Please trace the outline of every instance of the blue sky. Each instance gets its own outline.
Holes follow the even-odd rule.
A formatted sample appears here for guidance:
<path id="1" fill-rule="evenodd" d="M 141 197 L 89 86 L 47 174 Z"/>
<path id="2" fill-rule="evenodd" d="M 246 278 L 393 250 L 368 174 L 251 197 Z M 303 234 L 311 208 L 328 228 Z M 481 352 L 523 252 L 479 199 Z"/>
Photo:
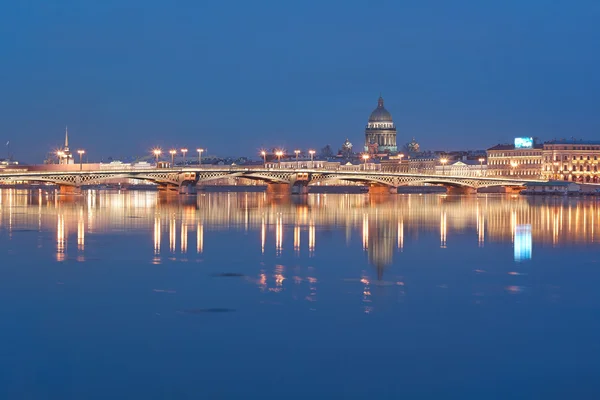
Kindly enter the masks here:
<path id="1" fill-rule="evenodd" d="M 538 136 L 543 139 L 570 137 L 598 139 L 600 130 L 600 55 L 598 48 L 600 41 L 600 1 L 572 1 L 512 0 L 492 2 L 424 0 L 406 1 L 155 1 L 28 1 L 6 2 L 0 14 L 0 140 L 10 140 L 16 157 L 30 162 L 41 161 L 47 152 L 61 143 L 65 125 L 69 125 L 72 147 L 85 148 L 91 159 L 144 154 L 154 146 L 207 147 L 210 153 L 240 155 L 255 153 L 260 147 L 320 148 L 329 143 L 337 150 L 347 136 L 358 147 L 364 142 L 364 125 L 381 91 L 397 125 L 399 145 L 415 137 L 425 149 L 475 149 L 511 141 L 514 136 Z"/>

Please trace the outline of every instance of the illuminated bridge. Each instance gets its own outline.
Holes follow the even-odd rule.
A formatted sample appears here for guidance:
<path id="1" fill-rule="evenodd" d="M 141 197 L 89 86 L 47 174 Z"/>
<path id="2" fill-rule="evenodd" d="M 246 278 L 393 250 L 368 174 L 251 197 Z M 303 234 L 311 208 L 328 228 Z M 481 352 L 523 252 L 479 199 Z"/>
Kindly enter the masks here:
<path id="1" fill-rule="evenodd" d="M 272 190 L 285 191 L 289 190 L 293 193 L 306 193 L 309 185 L 334 183 L 332 182 L 360 183 L 368 185 L 371 191 L 396 191 L 399 186 L 426 184 L 440 185 L 468 192 L 473 192 L 480 188 L 497 186 L 508 187 L 523 187 L 526 182 L 541 182 L 537 180 L 513 179 L 509 177 L 496 178 L 483 176 L 479 177 L 468 176 L 432 175 L 362 170 L 324 169 L 293 169 L 252 167 L 246 168 L 234 166 L 213 166 L 174 168 L 148 168 L 140 169 L 129 166 L 112 169 L 90 169 L 88 164 L 85 169 L 47 170 L 40 166 L 4 170 L 0 172 L 0 182 L 6 183 L 27 182 L 50 183 L 58 185 L 64 192 L 86 185 L 92 185 L 133 179 L 156 184 L 161 189 L 176 190 L 180 193 L 195 193 L 196 185 L 226 178 L 241 178 L 265 182 Z"/>

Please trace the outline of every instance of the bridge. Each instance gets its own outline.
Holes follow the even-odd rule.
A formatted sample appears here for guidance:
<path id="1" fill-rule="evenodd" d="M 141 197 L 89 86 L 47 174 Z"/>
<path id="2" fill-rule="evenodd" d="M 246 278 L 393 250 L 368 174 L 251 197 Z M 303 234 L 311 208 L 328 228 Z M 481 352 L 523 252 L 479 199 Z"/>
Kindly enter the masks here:
<path id="1" fill-rule="evenodd" d="M 544 182 L 539 180 L 514 179 L 507 177 L 500 178 L 481 176 L 455 176 L 440 174 L 429 175 L 412 173 L 384 172 L 369 170 L 353 170 L 314 168 L 267 168 L 263 167 L 215 166 L 165 168 L 137 168 L 130 166 L 111 169 L 98 168 L 81 170 L 64 166 L 64 170 L 46 170 L 40 166 L 0 170 L 0 182 L 7 183 L 27 182 L 48 183 L 58 185 L 61 191 L 68 192 L 86 185 L 101 184 L 110 181 L 135 179 L 156 184 L 160 189 L 177 191 L 183 194 L 196 192 L 196 185 L 224 178 L 243 178 L 265 182 L 273 191 L 290 191 L 294 193 L 307 193 L 308 185 L 325 184 L 332 182 L 343 182 L 362 183 L 369 186 L 370 192 L 397 191 L 398 187 L 407 185 L 426 184 L 442 185 L 461 192 L 473 192 L 481 188 L 498 186 L 505 187 L 522 187 L 529 182 Z"/>

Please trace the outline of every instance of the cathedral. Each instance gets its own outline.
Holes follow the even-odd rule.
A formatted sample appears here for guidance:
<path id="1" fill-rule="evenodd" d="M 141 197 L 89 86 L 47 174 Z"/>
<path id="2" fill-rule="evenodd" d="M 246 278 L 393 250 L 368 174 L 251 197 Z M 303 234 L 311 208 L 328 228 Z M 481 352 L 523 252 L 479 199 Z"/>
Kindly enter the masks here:
<path id="1" fill-rule="evenodd" d="M 365 142 L 364 151 L 371 153 L 397 153 L 396 128 L 393 122 L 391 115 L 384 107 L 384 99 L 380 96 L 378 100 L 378 106 L 370 115 L 365 131 Z"/>

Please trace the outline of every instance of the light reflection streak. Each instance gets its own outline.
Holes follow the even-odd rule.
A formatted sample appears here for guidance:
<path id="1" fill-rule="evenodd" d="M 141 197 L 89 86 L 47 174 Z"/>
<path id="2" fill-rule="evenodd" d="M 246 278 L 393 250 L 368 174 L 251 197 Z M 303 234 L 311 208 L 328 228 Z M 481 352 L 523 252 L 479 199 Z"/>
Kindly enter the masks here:
<path id="1" fill-rule="evenodd" d="M 57 261 L 64 261 L 65 257 L 66 239 L 64 214 L 58 214 L 57 225 L 57 251 L 56 255 Z"/>
<path id="2" fill-rule="evenodd" d="M 446 248 L 447 227 L 447 218 L 445 210 L 441 215 L 440 218 L 440 247 L 442 248 Z"/>
<path id="3" fill-rule="evenodd" d="M 263 255 L 265 251 L 266 235 L 266 224 L 264 216 L 262 217 L 261 230 L 261 252 Z"/>
<path id="4" fill-rule="evenodd" d="M 160 218 L 161 217 L 157 216 L 154 219 L 154 253 L 155 255 L 159 255 L 161 250 L 161 223 Z"/>
<path id="5" fill-rule="evenodd" d="M 83 210 L 80 210 L 78 221 L 77 230 L 77 236 L 78 250 L 80 251 L 84 251 L 85 247 L 85 227 Z"/>
<path id="6" fill-rule="evenodd" d="M 180 245 L 181 249 L 181 253 L 183 254 L 187 253 L 188 233 L 188 228 L 187 224 L 183 221 L 181 223 L 181 241 Z"/>
<path id="7" fill-rule="evenodd" d="M 283 240 L 283 227 L 282 216 L 280 213 L 277 217 L 276 224 L 276 253 L 277 255 L 281 255 L 283 244 L 282 246 Z"/>
<path id="8" fill-rule="evenodd" d="M 296 255 L 298 255 L 300 251 L 300 235 L 301 233 L 299 224 L 294 227 L 294 248 Z"/>
<path id="9" fill-rule="evenodd" d="M 197 253 L 202 255 L 203 251 L 204 231 L 204 227 L 202 223 L 198 221 L 197 228 Z"/>
<path id="10" fill-rule="evenodd" d="M 309 244 L 309 255 L 312 256 L 314 255 L 316 244 L 316 230 L 314 220 L 311 219 L 309 225 L 308 246 Z"/>
<path id="11" fill-rule="evenodd" d="M 170 247 L 170 251 L 171 253 L 175 253 L 176 249 L 176 222 L 175 218 L 172 218 L 169 223 L 169 231 Z"/>

